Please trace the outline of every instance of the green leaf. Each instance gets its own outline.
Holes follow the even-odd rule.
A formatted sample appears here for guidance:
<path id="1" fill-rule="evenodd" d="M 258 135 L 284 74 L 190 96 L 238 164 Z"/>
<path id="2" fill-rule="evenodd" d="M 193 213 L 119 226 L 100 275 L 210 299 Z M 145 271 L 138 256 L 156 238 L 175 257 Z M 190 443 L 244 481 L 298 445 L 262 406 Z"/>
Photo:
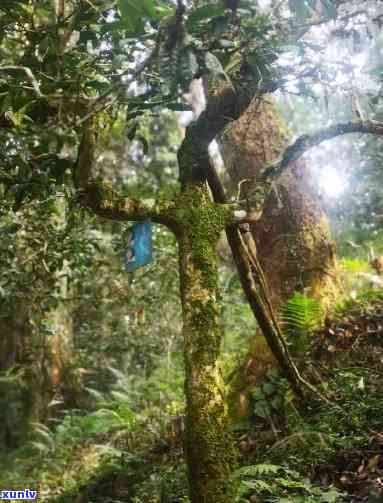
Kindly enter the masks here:
<path id="1" fill-rule="evenodd" d="M 135 0 L 118 0 L 118 4 L 117 4 L 120 11 L 121 15 L 124 19 L 132 17 L 135 18 L 140 14 L 142 10 Z"/>
<path id="2" fill-rule="evenodd" d="M 147 17 L 150 19 L 156 20 L 160 18 L 159 17 L 156 11 L 155 4 L 154 0 L 118 0 L 118 7 L 120 11 L 124 23 L 132 29 L 136 29 L 138 26 L 142 24 L 142 17 Z"/>
<path id="3" fill-rule="evenodd" d="M 282 309 L 282 319 L 285 324 L 287 333 L 302 335 L 310 335 L 321 323 L 323 316 L 323 311 L 319 301 L 308 297 L 298 292 L 294 292 L 293 296 Z"/>
<path id="4" fill-rule="evenodd" d="M 322 492 L 321 498 L 322 502 L 325 503 L 336 503 L 342 494 L 337 490 L 333 488 L 327 492 L 323 493 Z"/>
<path id="5" fill-rule="evenodd" d="M 149 18 L 154 20 L 158 19 L 158 16 L 156 12 L 155 3 L 153 0 L 141 0 L 142 8 L 145 13 Z"/>
<path id="6" fill-rule="evenodd" d="M 94 79 L 92 80 L 90 80 L 85 83 L 86 86 L 97 90 L 98 91 L 103 92 L 109 88 L 110 87 L 110 83 L 104 81 L 104 82 L 99 81 L 101 80 Z"/>
<path id="7" fill-rule="evenodd" d="M 262 389 L 265 394 L 265 395 L 269 396 L 273 394 L 275 391 L 275 387 L 272 383 L 268 382 L 267 382 L 262 385 Z"/>
<path id="8" fill-rule="evenodd" d="M 135 33 L 139 27 L 142 22 L 143 8 L 137 0 L 118 0 L 118 7 L 120 11 L 121 15 L 122 21 L 127 30 L 133 33 Z"/>
<path id="9" fill-rule="evenodd" d="M 264 400 L 265 398 L 265 396 L 262 390 L 258 387 L 252 392 L 252 398 L 255 400 Z"/>
<path id="10" fill-rule="evenodd" d="M 214 76 L 224 75 L 224 70 L 219 60 L 213 53 L 209 52 L 208 51 L 205 55 L 205 66 L 208 71 Z"/>
<path id="11" fill-rule="evenodd" d="M 191 30 L 198 25 L 200 21 L 204 20 L 205 21 L 212 18 L 224 15 L 225 13 L 225 8 L 221 6 L 217 5 L 205 5 L 198 8 L 193 11 L 189 16 L 186 22 L 186 27 Z"/>
<path id="12" fill-rule="evenodd" d="M 157 17 L 159 20 L 172 14 L 173 10 L 171 6 L 170 5 L 162 4 L 157 6 L 156 11 Z"/>
<path id="13" fill-rule="evenodd" d="M 281 398 L 281 397 L 276 396 L 278 397 L 273 398 L 270 403 L 271 407 L 274 411 L 277 411 L 281 409 L 283 405 L 283 402 Z"/>
<path id="14" fill-rule="evenodd" d="M 269 406 L 267 402 L 263 400 L 259 400 L 261 401 L 257 401 L 254 407 L 254 413 L 258 416 L 264 419 L 265 419 L 270 416 L 271 411 Z"/>
<path id="15" fill-rule="evenodd" d="M 238 473 L 242 476 L 253 476 L 270 475 L 274 475 L 284 468 L 279 465 L 270 464 L 264 463 L 259 463 L 261 464 L 245 466 L 239 469 L 238 468 Z"/>
<path id="16" fill-rule="evenodd" d="M 40 442 L 32 441 L 34 442 L 30 442 L 30 445 L 36 449 L 41 453 L 46 453 L 50 450 L 49 446 Z"/>

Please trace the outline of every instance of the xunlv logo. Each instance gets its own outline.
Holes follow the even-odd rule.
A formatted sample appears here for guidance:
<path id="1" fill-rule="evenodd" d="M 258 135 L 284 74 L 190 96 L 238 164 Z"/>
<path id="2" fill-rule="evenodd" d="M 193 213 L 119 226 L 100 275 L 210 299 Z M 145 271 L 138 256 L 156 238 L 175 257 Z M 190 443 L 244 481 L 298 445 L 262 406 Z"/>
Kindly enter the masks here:
<path id="1" fill-rule="evenodd" d="M 0 499 L 3 500 L 36 500 L 37 498 L 37 491 L 34 491 L 27 489 L 23 490 L 0 490 Z"/>

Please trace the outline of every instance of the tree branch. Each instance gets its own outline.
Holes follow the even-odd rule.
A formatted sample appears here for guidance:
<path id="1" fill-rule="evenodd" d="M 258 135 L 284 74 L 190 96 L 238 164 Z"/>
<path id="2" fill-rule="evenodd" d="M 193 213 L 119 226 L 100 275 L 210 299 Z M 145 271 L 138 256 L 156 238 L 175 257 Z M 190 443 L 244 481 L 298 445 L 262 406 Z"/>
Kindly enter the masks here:
<path id="1" fill-rule="evenodd" d="M 119 83 L 114 83 L 107 88 L 106 91 L 99 96 L 93 101 L 91 109 L 82 117 L 77 121 L 76 126 L 78 126 L 88 121 L 92 117 L 101 111 L 113 105 L 117 101 L 117 97 L 112 98 L 110 101 L 106 101 L 109 96 L 115 91 L 123 89 L 127 89 L 130 84 L 138 78 L 149 65 L 157 54 L 158 48 L 158 42 L 154 49 L 150 53 L 142 62 L 138 64 L 136 69 L 132 69 L 130 68 L 119 75 L 120 79 Z M 122 77 L 126 76 L 129 72 L 133 72 L 126 80 L 122 80 Z"/>
<path id="2" fill-rule="evenodd" d="M 227 225 L 226 234 L 238 272 L 242 287 L 250 307 L 274 356 L 278 362 L 283 373 L 297 394 L 302 396 L 302 385 L 317 394 L 316 390 L 302 378 L 290 355 L 269 300 L 267 283 L 255 252 L 255 244 L 248 225 L 242 223 L 242 225 Z M 206 158 L 202 167 L 207 172 L 207 179 L 215 202 L 222 204 L 227 204 L 227 198 L 224 188 L 211 160 Z M 242 236 L 245 232 L 247 238 L 246 243 Z"/>
<path id="3" fill-rule="evenodd" d="M 278 79 L 266 81 L 258 90 L 258 95 L 265 94 L 269 94 L 274 92 L 279 89 L 284 88 L 287 84 L 291 84 L 300 79 L 311 77 L 317 77 L 318 69 L 314 67 L 303 69 L 299 74 L 294 75 L 294 70 L 289 68 L 290 71 L 287 73 L 288 77 L 282 77 Z"/>
<path id="4" fill-rule="evenodd" d="M 208 182 L 215 202 L 224 205 L 228 203 L 224 187 L 213 165 L 208 152 L 208 147 L 211 142 L 224 128 L 231 121 L 239 117 L 244 109 L 248 106 L 253 98 L 246 92 L 240 100 L 231 86 L 213 98 L 197 120 L 187 128 L 185 137 L 178 154 L 179 160 L 181 184 L 184 188 L 187 183 Z M 255 317 L 271 350 L 285 375 L 298 395 L 302 395 L 301 384 L 310 385 L 303 380 L 290 356 L 268 298 L 267 291 L 267 285 L 260 264 L 251 252 L 250 247 L 246 246 L 240 232 L 246 231 L 252 240 L 251 232 L 247 232 L 248 224 L 232 225 L 228 222 L 226 233 L 244 292 Z"/>
<path id="5" fill-rule="evenodd" d="M 148 219 L 165 225 L 175 231 L 177 227 L 177 221 L 174 214 L 175 204 L 173 200 L 147 199 L 143 199 L 127 198 L 117 192 L 106 183 L 92 180 L 91 175 L 94 162 L 96 142 L 96 137 L 94 125 L 87 125 L 79 148 L 79 152 L 73 175 L 75 187 L 78 189 L 80 203 L 98 215 L 111 220 L 124 221 L 138 221 Z"/>
<path id="6" fill-rule="evenodd" d="M 238 119 L 253 100 L 262 99 L 262 95 L 273 92 L 290 81 L 285 77 L 267 82 L 261 87 L 253 80 L 237 77 L 237 84 L 225 82 L 218 90 L 214 90 L 208 98 L 208 102 L 204 111 L 199 115 L 198 119 L 194 121 L 187 127 L 184 139 L 178 152 L 181 185 L 183 187 L 189 182 L 194 183 L 205 182 L 208 176 L 214 176 L 209 169 L 209 160 L 208 148 L 211 142 L 232 122 Z M 310 68 L 304 70 L 296 76 L 297 79 L 312 76 L 316 69 Z"/>
<path id="7" fill-rule="evenodd" d="M 337 18 L 332 18 L 326 17 L 315 20 L 305 24 L 293 26 L 293 30 L 296 31 L 305 30 L 304 34 L 312 27 L 327 23 L 333 21 L 338 23 L 347 21 L 351 19 L 360 15 L 366 15 L 367 13 L 366 9 L 361 9 Z"/>
<path id="8" fill-rule="evenodd" d="M 262 169 L 257 177 L 258 182 L 263 181 L 269 178 L 276 178 L 290 163 L 299 159 L 305 152 L 327 140 L 350 133 L 374 134 L 372 135 L 383 136 L 383 122 L 379 122 L 370 120 L 359 121 L 336 124 L 320 130 L 310 135 L 303 135 L 299 138 L 285 150 L 281 158 L 266 166 Z"/>
<path id="9" fill-rule="evenodd" d="M 15 65 L 8 65 L 6 66 L 0 66 L 0 72 L 7 72 L 20 71 L 25 73 L 33 88 L 37 97 L 41 99 L 46 97 L 41 93 L 40 87 L 36 79 L 36 78 L 32 72 L 28 67 Z"/>
<path id="10" fill-rule="evenodd" d="M 231 83 L 224 81 L 219 87 L 214 89 L 208 97 L 206 109 L 199 115 L 197 120 L 193 121 L 186 129 L 186 133 L 184 139 L 178 152 L 178 157 L 180 173 L 180 179 L 182 187 L 189 183 L 197 183 L 206 181 L 207 174 L 206 170 L 208 154 L 208 148 L 211 142 L 233 121 L 239 118 L 240 116 L 256 96 L 258 91 L 258 84 L 253 80 L 237 77 L 237 82 Z"/>

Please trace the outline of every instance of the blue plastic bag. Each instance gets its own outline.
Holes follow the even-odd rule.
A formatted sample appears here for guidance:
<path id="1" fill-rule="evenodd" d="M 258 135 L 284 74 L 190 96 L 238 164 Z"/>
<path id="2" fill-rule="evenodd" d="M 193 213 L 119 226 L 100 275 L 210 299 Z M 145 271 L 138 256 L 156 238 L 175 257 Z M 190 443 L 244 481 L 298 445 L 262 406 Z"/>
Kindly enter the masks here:
<path id="1" fill-rule="evenodd" d="M 135 223 L 130 230 L 130 233 L 124 258 L 125 265 L 125 269 L 128 273 L 146 265 L 152 261 L 152 225 L 150 221 L 141 222 Z"/>

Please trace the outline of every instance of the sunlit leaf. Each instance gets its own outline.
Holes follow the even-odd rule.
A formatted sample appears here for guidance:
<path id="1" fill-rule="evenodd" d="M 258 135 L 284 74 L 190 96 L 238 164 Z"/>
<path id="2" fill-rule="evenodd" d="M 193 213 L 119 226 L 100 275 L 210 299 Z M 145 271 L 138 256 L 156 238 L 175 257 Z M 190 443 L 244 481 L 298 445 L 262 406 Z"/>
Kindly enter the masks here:
<path id="1" fill-rule="evenodd" d="M 220 61 L 219 60 L 215 55 L 210 52 L 207 52 L 205 56 L 205 66 L 208 71 L 213 75 L 223 75 L 224 71 Z"/>
<path id="2" fill-rule="evenodd" d="M 155 1 L 153 0 L 141 0 L 141 2 L 143 10 L 148 17 L 153 20 L 158 18 L 158 17 L 155 6 Z"/>

